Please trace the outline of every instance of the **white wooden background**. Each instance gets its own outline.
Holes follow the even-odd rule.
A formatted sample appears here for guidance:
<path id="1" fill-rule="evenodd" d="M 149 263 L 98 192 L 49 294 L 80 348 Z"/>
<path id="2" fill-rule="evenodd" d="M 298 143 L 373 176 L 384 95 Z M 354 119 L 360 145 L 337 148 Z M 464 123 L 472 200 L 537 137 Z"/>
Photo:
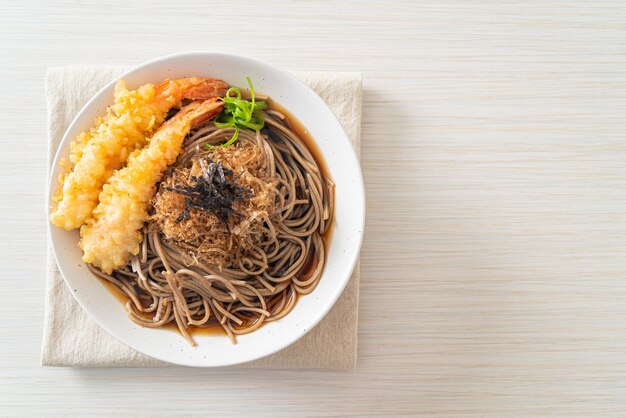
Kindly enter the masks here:
<path id="1" fill-rule="evenodd" d="M 0 212 L 0 416 L 78 415 L 187 416 L 319 416 L 378 415 L 467 416 L 624 416 L 626 412 L 626 3 L 622 1 L 434 1 L 408 2 L 262 1 L 252 2 L 78 1 L 38 2 L 22 0 L 0 2 Z M 364 73 L 363 167 L 367 186 L 368 218 L 362 257 L 359 363 L 355 372 L 155 369 L 95 370 L 47 369 L 39 367 L 44 295 L 46 123 L 43 83 L 46 66 L 74 64 L 135 64 L 167 53 L 202 49 L 241 53 L 296 70 L 356 70 Z"/>

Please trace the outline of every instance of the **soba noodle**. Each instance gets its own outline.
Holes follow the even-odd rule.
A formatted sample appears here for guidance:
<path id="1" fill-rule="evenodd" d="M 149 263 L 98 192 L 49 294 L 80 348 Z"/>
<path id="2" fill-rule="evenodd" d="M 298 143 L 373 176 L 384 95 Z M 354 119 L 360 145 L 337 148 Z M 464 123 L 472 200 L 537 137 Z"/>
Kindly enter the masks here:
<path id="1" fill-rule="evenodd" d="M 90 265 L 91 270 L 97 275 L 113 284 L 127 296 L 126 311 L 131 320 L 144 327 L 157 328 L 174 322 L 183 336 L 194 346 L 191 329 L 220 325 L 234 343 L 236 335 L 252 332 L 267 322 L 278 320 L 288 314 L 294 306 L 298 296 L 311 293 L 319 283 L 325 260 L 324 235 L 330 226 L 333 210 L 334 186 L 331 180 L 324 177 L 314 157 L 283 114 L 275 110 L 263 111 L 266 125 L 262 132 L 240 130 L 236 146 L 256 145 L 262 152 L 261 163 L 267 184 L 271 184 L 273 200 L 272 212 L 248 220 L 247 228 L 254 245 L 235 255 L 225 254 L 226 265 L 209 264 L 197 255 L 198 248 L 169 239 L 160 230 L 149 225 L 145 228 L 140 252 L 123 268 L 108 275 Z M 190 134 L 184 145 L 184 149 L 172 170 L 190 165 L 195 158 L 211 158 L 212 151 L 204 149 L 204 144 L 222 144 L 233 135 L 233 128 L 220 129 L 209 123 Z"/>

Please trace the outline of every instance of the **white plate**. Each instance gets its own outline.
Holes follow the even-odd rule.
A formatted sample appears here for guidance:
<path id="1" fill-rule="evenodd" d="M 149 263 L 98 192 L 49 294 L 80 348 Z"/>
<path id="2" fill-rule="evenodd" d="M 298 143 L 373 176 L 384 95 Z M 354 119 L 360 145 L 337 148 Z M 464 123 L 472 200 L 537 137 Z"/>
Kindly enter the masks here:
<path id="1" fill-rule="evenodd" d="M 102 283 L 91 274 L 81 259 L 81 250 L 77 247 L 78 231 L 66 231 L 49 224 L 54 253 L 61 272 L 74 297 L 98 324 L 123 343 L 147 355 L 167 362 L 190 366 L 207 367 L 227 366 L 254 360 L 274 353 L 290 345 L 306 334 L 329 312 L 348 282 L 359 254 L 363 234 L 365 202 L 363 181 L 358 161 L 347 135 L 330 109 L 313 91 L 289 73 L 270 65 L 245 57 L 220 53 L 195 52 L 168 56 L 140 65 L 121 76 L 130 89 L 146 83 L 157 83 L 167 78 L 172 79 L 189 76 L 215 77 L 237 86 L 245 86 L 245 77 L 250 75 L 256 91 L 266 93 L 288 109 L 308 130 L 320 148 L 336 186 L 336 204 L 334 224 L 326 266 L 319 285 L 312 294 L 300 298 L 292 312 L 281 320 L 267 324 L 251 334 L 239 336 L 237 345 L 232 345 L 227 337 L 219 335 L 196 336 L 197 347 L 191 347 L 178 333 L 168 330 L 142 328 L 128 319 L 121 304 Z M 48 190 L 48 200 L 57 187 L 57 179 L 60 169 L 58 161 L 69 154 L 69 144 L 78 133 L 89 128 L 96 117 L 103 114 L 112 100 L 113 87 L 116 80 L 112 80 L 83 107 L 67 130 L 54 160 Z"/>

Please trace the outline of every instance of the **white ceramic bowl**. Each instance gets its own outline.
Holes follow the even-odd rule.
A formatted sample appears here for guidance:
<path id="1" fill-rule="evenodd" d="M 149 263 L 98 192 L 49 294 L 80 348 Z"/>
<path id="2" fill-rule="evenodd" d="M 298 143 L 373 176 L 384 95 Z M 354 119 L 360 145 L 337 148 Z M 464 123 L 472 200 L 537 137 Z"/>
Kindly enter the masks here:
<path id="1" fill-rule="evenodd" d="M 164 57 L 136 67 L 120 77 L 132 88 L 147 83 L 157 83 L 167 78 L 173 79 L 188 76 L 216 77 L 236 86 L 245 86 L 245 76 L 251 76 L 256 91 L 266 93 L 288 109 L 310 132 L 320 149 L 336 184 L 336 204 L 334 226 L 326 266 L 319 285 L 311 295 L 300 298 L 293 311 L 283 319 L 267 324 L 251 334 L 239 336 L 237 345 L 232 345 L 227 337 L 219 335 L 196 336 L 197 347 L 191 347 L 178 333 L 168 330 L 142 328 L 127 318 L 124 308 L 99 279 L 95 278 L 81 260 L 77 230 L 68 232 L 49 224 L 53 249 L 61 272 L 74 297 L 98 324 L 123 343 L 147 355 L 167 362 L 190 366 L 213 367 L 242 363 L 270 355 L 292 344 L 313 328 L 329 312 L 348 282 L 359 253 L 364 229 L 364 187 L 359 164 L 350 142 L 335 116 L 323 101 L 309 88 L 289 73 L 273 66 L 245 57 L 220 53 L 194 52 Z M 70 143 L 78 133 L 89 128 L 96 116 L 103 114 L 112 100 L 113 87 L 116 80 L 112 80 L 83 107 L 67 130 L 54 160 L 48 190 L 48 203 L 57 186 L 56 180 L 60 170 L 59 159 L 68 155 Z"/>

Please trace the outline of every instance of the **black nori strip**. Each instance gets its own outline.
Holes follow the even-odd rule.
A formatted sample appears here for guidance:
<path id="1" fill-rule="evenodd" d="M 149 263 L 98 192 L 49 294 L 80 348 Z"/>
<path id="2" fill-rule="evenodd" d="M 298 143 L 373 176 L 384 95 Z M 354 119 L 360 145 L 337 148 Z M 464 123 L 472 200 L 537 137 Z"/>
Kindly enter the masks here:
<path id="1" fill-rule="evenodd" d="M 202 176 L 198 177 L 192 176 L 191 181 L 187 184 L 177 177 L 173 177 L 181 184 L 173 187 L 165 186 L 164 189 L 186 197 L 185 202 L 185 208 L 175 221 L 179 223 L 189 216 L 191 208 L 213 213 L 227 226 L 228 216 L 244 217 L 243 215 L 232 208 L 232 203 L 253 197 L 253 191 L 234 182 L 242 173 L 233 176 L 233 171 L 223 167 L 220 162 L 215 163 L 208 159 L 208 167 L 204 160 L 200 159 L 199 163 L 202 170 Z"/>

